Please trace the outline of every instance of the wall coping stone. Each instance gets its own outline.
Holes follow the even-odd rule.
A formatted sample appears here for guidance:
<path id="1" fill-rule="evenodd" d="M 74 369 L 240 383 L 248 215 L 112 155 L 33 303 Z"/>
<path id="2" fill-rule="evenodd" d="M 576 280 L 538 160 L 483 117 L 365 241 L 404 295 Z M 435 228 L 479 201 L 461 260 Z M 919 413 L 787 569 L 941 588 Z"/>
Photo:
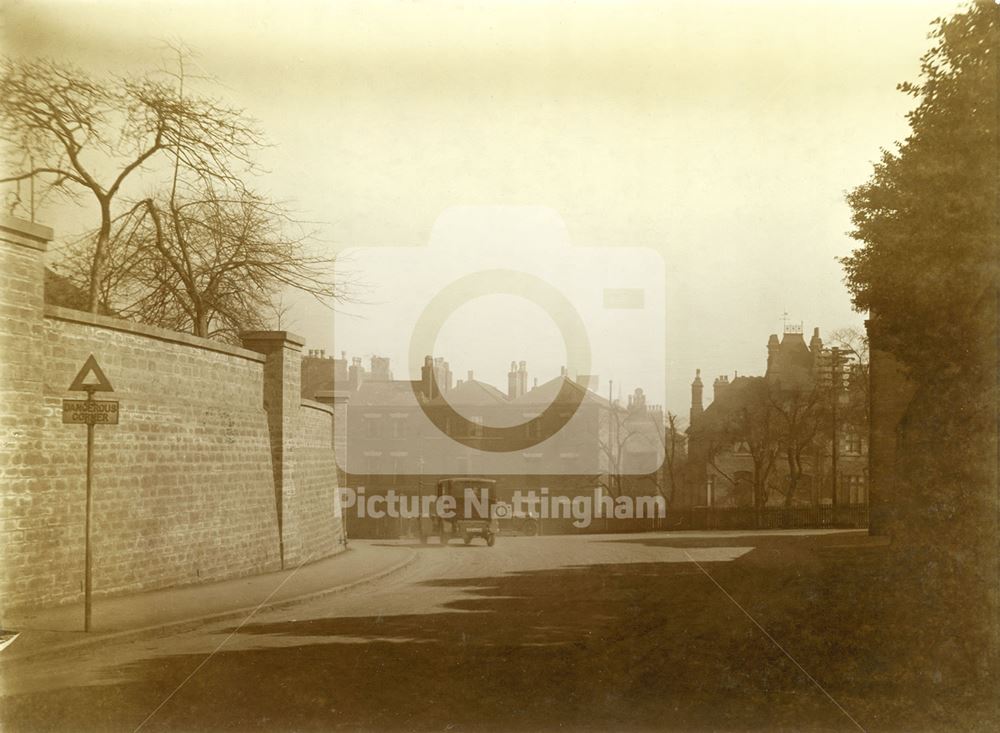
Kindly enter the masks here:
<path id="1" fill-rule="evenodd" d="M 314 395 L 315 401 L 319 402 L 325 405 L 343 405 L 348 403 L 350 399 L 350 392 L 346 390 L 319 390 Z"/>
<path id="2" fill-rule="evenodd" d="M 293 350 L 300 351 L 305 342 L 305 338 L 296 334 L 286 331 L 241 331 L 238 335 L 245 348 L 261 353 L 270 353 L 286 346 Z"/>
<path id="3" fill-rule="evenodd" d="M 335 415 L 335 410 L 330 406 L 313 400 L 305 399 L 301 399 L 301 407 L 322 411 L 331 415 Z"/>
<path id="4" fill-rule="evenodd" d="M 48 242 L 53 239 L 53 231 L 50 227 L 7 215 L 0 215 L 0 240 L 22 245 L 46 252 Z"/>
<path id="5" fill-rule="evenodd" d="M 99 315 L 47 304 L 43 312 L 46 318 L 90 325 L 148 337 L 156 340 L 184 345 L 237 357 L 260 363 L 265 362 L 265 357 L 260 353 L 214 340 L 103 315 Z"/>

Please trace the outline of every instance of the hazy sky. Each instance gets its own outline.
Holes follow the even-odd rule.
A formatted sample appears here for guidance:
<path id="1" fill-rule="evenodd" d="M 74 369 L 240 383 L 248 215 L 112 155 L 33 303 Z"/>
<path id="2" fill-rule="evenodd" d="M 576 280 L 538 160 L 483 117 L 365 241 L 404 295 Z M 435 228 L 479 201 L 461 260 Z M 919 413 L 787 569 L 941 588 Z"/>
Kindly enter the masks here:
<path id="1" fill-rule="evenodd" d="M 405 377 L 411 325 L 441 284 L 425 272 L 464 274 L 495 266 L 557 272 L 584 320 L 601 321 L 590 301 L 640 271 L 646 312 L 616 311 L 614 317 L 638 316 L 643 327 L 591 324 L 592 371 L 626 391 L 638 386 L 686 417 L 690 382 L 697 367 L 706 376 L 763 371 L 767 335 L 781 329 L 783 312 L 809 330 L 861 325 L 862 317 L 852 312 L 836 258 L 853 249 L 845 191 L 867 179 L 879 149 L 904 136 L 911 100 L 895 90 L 896 83 L 916 78 L 931 19 L 955 11 L 957 2 L 566 2 L 336 3 L 164 2 L 8 2 L 3 5 L 3 47 L 10 53 L 66 57 L 93 71 L 141 69 L 160 63 L 162 39 L 182 41 L 196 51 L 198 68 L 222 82 L 215 93 L 248 110 L 274 145 L 261 156 L 269 172 L 258 184 L 319 225 L 324 248 L 351 248 L 355 275 L 370 285 L 364 300 L 336 318 L 318 306 L 297 301 L 287 327 L 308 337 L 308 347 L 391 356 L 397 378 Z M 525 359 L 532 378 L 550 379 L 566 359 L 558 329 L 539 307 L 516 297 L 497 295 L 467 304 L 446 323 L 437 347 L 459 377 L 472 368 L 478 377 L 504 388 L 509 361 Z M 449 269 L 431 265 L 425 249 L 398 255 L 397 247 L 427 247 L 433 234 L 452 248 Z M 572 268 L 554 267 L 542 253 L 556 240 L 573 251 Z M 53 210 L 44 214 L 63 237 L 81 222 Z M 638 248 L 652 248 L 663 272 L 645 268 Z M 607 247 L 624 247 L 618 260 Z"/>

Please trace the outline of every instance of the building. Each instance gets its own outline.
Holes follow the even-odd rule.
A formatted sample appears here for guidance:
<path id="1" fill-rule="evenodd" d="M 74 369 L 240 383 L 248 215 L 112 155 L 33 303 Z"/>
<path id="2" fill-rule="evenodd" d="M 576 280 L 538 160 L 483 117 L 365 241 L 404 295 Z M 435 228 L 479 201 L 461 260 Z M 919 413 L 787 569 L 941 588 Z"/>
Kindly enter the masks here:
<path id="1" fill-rule="evenodd" d="M 373 379 L 374 367 L 357 378 L 343 367 L 348 359 L 325 359 L 321 353 L 304 358 L 314 364 L 303 368 L 303 396 L 329 403 L 331 396 L 346 402 L 346 452 L 340 461 L 346 486 L 365 490 L 366 496 L 385 495 L 389 490 L 405 496 L 433 492 L 439 478 L 458 476 L 482 476 L 496 479 L 498 498 L 506 500 L 516 491 L 542 491 L 569 497 L 593 493 L 595 488 L 616 495 L 641 491 L 654 494 L 661 488 L 659 469 L 663 453 L 663 411 L 659 405 L 647 405 L 641 388 L 631 394 L 626 407 L 609 401 L 590 388 L 599 386 L 598 375 L 581 375 L 572 379 L 566 370 L 544 383 L 530 382 L 526 362 L 511 362 L 506 392 L 475 378 L 472 370 L 456 382 L 448 362 L 441 357 L 426 357 L 420 380 Z M 354 524 L 353 536 L 371 536 L 371 528 Z M 392 375 L 386 359 L 382 373 Z"/>
<path id="2" fill-rule="evenodd" d="M 339 358 L 327 356 L 325 350 L 312 349 L 302 360 L 303 395 L 308 384 L 308 392 L 312 395 L 322 392 L 346 389 L 355 390 L 363 383 L 368 381 L 381 382 L 391 381 L 393 377 L 388 358 L 374 355 L 370 357 L 368 369 L 364 368 L 361 357 L 353 357 L 349 364 L 344 351 Z"/>
<path id="3" fill-rule="evenodd" d="M 867 504 L 868 469 L 867 398 L 861 366 L 855 357 L 837 347 L 825 347 L 816 327 L 809 342 L 805 342 L 801 327 L 787 326 L 780 339 L 776 333 L 768 337 L 766 370 L 763 376 L 722 375 L 713 380 L 712 402 L 705 408 L 700 369 L 692 382 L 688 456 L 684 503 L 692 507 L 748 507 L 859 506 Z"/>

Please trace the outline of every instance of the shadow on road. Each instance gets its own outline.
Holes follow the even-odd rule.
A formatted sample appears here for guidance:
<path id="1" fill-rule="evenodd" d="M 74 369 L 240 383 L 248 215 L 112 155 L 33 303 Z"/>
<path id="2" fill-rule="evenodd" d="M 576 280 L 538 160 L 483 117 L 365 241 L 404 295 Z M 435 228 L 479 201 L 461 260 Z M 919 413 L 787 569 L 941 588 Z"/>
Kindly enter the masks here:
<path id="1" fill-rule="evenodd" d="M 831 549 L 825 540 L 810 548 L 809 538 L 758 538 L 755 549 L 734 562 L 589 565 L 486 577 L 427 581 L 413 589 L 414 594 L 443 589 L 462 595 L 431 613 L 320 618 L 253 624 L 227 630 L 241 640 L 268 640 L 268 647 L 218 651 L 206 664 L 204 653 L 142 660 L 123 671 L 131 682 L 68 691 L 43 705 L 33 695 L 14 697 L 2 715 L 5 729 L 132 728 L 169 692 L 198 669 L 143 730 L 289 729 L 342 728 L 376 730 L 666 729 L 671 730 L 858 730 L 854 724 L 786 655 L 786 651 L 852 716 L 868 729 L 913 730 L 954 728 L 968 711 L 954 707 L 954 688 L 937 683 L 935 699 L 898 654 L 906 646 L 879 624 L 881 555 Z M 746 538 L 631 538 L 600 541 L 655 543 L 673 547 L 713 547 L 746 543 Z M 781 648 L 748 620 L 747 613 L 763 626 Z"/>

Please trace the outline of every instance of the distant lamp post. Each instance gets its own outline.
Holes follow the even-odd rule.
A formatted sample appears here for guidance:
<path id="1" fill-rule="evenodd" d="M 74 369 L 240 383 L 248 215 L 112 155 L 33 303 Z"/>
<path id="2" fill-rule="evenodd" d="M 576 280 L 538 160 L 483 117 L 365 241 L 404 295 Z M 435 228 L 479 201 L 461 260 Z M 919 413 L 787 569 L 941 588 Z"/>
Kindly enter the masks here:
<path id="1" fill-rule="evenodd" d="M 831 502 L 835 516 L 838 503 L 838 466 L 839 450 L 838 417 L 837 411 L 843 385 L 843 374 L 842 367 L 848 363 L 848 355 L 840 350 L 839 347 L 832 347 L 830 361 L 831 381 Z"/>

